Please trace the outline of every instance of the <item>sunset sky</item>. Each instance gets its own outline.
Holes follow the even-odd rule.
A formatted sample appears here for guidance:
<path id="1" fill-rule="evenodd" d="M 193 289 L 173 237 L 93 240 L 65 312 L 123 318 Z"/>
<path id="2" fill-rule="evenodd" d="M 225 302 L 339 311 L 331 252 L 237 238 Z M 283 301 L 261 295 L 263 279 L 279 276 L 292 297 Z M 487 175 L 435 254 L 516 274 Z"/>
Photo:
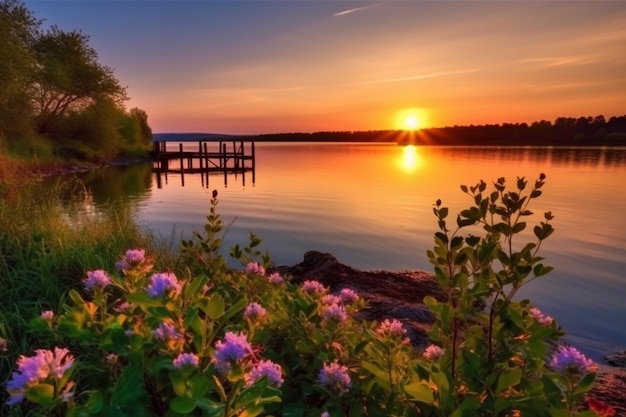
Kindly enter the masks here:
<path id="1" fill-rule="evenodd" d="M 552 120 L 560 116 L 626 115 L 626 1 L 389 1 L 348 1 L 292 0 L 155 1 L 41 0 L 24 2 L 47 25 L 55 24 L 65 30 L 80 30 L 90 37 L 90 45 L 98 52 L 101 63 L 112 68 L 131 98 L 127 106 L 145 109 L 154 132 L 206 132 L 235 134 L 396 129 L 404 127 L 403 120 L 411 114 L 421 127 Z"/>

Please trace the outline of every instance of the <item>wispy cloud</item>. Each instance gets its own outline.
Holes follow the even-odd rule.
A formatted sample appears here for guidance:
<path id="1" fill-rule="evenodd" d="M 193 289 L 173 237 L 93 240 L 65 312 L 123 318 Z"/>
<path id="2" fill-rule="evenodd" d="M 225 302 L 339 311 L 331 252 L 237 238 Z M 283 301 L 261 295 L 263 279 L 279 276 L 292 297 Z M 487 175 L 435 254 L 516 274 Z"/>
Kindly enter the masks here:
<path id="1" fill-rule="evenodd" d="M 335 13 L 334 16 L 344 16 L 349 14 L 376 7 L 378 7 L 378 4 L 372 4 L 374 5 L 370 5 L 349 9 L 348 9 Z"/>
<path id="2" fill-rule="evenodd" d="M 442 77 L 461 74 L 472 73 L 476 72 L 480 70 L 480 68 L 469 68 L 465 69 L 456 70 L 448 71 L 438 71 L 401 77 L 396 77 L 374 80 L 367 83 L 389 83 L 411 81 L 425 79 Z"/>
<path id="3" fill-rule="evenodd" d="M 591 56 L 557 56 L 555 57 L 541 57 L 525 59 L 519 61 L 520 63 L 533 64 L 543 67 L 570 66 L 582 65 L 592 63 L 596 61 L 595 57 Z"/>

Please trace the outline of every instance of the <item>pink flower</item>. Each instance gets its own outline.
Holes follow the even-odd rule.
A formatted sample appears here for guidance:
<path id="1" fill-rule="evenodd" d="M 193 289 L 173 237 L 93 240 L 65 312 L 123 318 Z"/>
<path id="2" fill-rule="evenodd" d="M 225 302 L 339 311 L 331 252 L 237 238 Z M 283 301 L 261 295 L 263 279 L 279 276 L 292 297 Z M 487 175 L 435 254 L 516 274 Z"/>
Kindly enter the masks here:
<path id="1" fill-rule="evenodd" d="M 284 278 L 277 272 L 274 272 L 268 276 L 268 279 L 270 283 L 276 285 L 280 284 L 284 282 Z"/>
<path id="2" fill-rule="evenodd" d="M 312 295 L 318 295 L 325 294 L 328 290 L 319 281 L 313 280 L 305 280 L 301 286 L 302 291 L 307 294 Z"/>
<path id="3" fill-rule="evenodd" d="M 46 310 L 41 313 L 41 318 L 47 321 L 52 321 L 54 318 L 54 312 L 50 310 Z"/>
<path id="4" fill-rule="evenodd" d="M 426 348 L 422 354 L 427 361 L 433 361 L 437 359 L 443 355 L 443 351 L 439 346 L 432 344 Z"/>
<path id="5" fill-rule="evenodd" d="M 545 326 L 551 326 L 553 322 L 553 318 L 550 316 L 544 315 L 539 309 L 532 307 L 528 310 L 531 316 L 540 324 L 544 325 Z"/>
<path id="6" fill-rule="evenodd" d="M 264 267 L 257 262 L 251 262 L 247 264 L 245 268 L 245 272 L 259 275 L 264 276 L 266 271 Z"/>
<path id="7" fill-rule="evenodd" d="M 19 403 L 24 399 L 29 388 L 38 384 L 43 381 L 50 379 L 60 380 L 71 366 L 74 364 L 74 359 L 67 349 L 55 347 L 54 352 L 42 349 L 36 350 L 36 354 L 30 357 L 20 356 L 17 362 L 18 368 L 12 375 L 6 386 L 10 396 L 6 404 L 11 405 Z"/>
<path id="8" fill-rule="evenodd" d="M 87 271 L 87 278 L 84 279 L 83 282 L 87 291 L 100 290 L 111 284 L 111 280 L 108 275 L 104 270 L 97 270 L 93 271 Z"/>
<path id="9" fill-rule="evenodd" d="M 339 323 L 345 322 L 348 318 L 348 316 L 344 306 L 337 304 L 333 304 L 326 307 L 322 310 L 322 316 L 324 321 L 331 321 Z"/>
<path id="10" fill-rule="evenodd" d="M 186 366 L 191 366 L 189 367 L 197 368 L 199 364 L 199 360 L 198 356 L 192 353 L 180 353 L 173 361 L 173 366 L 178 369 L 180 369 Z"/>
<path id="11" fill-rule="evenodd" d="M 346 304 L 352 303 L 358 301 L 359 297 L 357 293 L 353 290 L 348 288 L 345 288 L 340 291 L 340 295 L 339 295 L 343 302 Z"/>
<path id="12" fill-rule="evenodd" d="M 384 337 L 403 337 L 406 335 L 407 331 L 399 320 L 395 319 L 392 320 L 386 319 L 380 323 L 376 331 L 378 334 Z"/>
<path id="13" fill-rule="evenodd" d="M 327 294 L 327 295 L 322 296 L 320 300 L 321 304 L 327 305 L 338 304 L 342 304 L 342 300 L 339 296 L 331 294 Z"/>
<path id="14" fill-rule="evenodd" d="M 262 320 L 266 318 L 267 314 L 266 309 L 259 304 L 254 302 L 248 305 L 244 311 L 244 318 L 249 321 L 253 322 L 257 322 Z"/>

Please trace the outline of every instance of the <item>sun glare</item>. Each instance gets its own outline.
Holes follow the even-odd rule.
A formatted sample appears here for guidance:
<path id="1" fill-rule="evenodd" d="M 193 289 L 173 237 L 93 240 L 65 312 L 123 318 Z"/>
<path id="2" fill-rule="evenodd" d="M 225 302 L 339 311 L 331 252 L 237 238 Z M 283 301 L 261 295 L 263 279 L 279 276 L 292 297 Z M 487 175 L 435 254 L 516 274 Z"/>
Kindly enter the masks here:
<path id="1" fill-rule="evenodd" d="M 418 167 L 419 163 L 419 157 L 417 147 L 413 145 L 407 145 L 402 148 L 403 152 L 401 165 L 404 170 L 408 172 L 412 172 Z"/>
<path id="2" fill-rule="evenodd" d="M 424 126 L 424 121 L 425 117 L 423 109 L 410 108 L 401 110 L 397 113 L 395 125 L 397 130 L 414 131 L 419 129 Z"/>

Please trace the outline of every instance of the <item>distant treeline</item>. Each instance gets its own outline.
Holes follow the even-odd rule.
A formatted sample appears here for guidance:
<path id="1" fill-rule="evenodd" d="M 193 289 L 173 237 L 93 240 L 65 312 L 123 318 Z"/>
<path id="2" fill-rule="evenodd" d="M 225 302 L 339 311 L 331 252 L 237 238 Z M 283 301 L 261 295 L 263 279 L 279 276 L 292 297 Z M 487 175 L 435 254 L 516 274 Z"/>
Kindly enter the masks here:
<path id="1" fill-rule="evenodd" d="M 287 133 L 258 135 L 250 138 L 259 141 L 307 141 L 330 142 L 384 142 L 408 144 L 451 146 L 460 145 L 505 146 L 589 146 L 626 145 L 626 115 L 611 117 L 607 121 L 603 115 L 592 117 L 559 117 L 553 122 L 545 120 L 530 123 L 512 123 L 445 127 L 441 128 L 429 128 L 416 131 L 387 130 L 371 131 L 335 131 L 308 133 Z"/>

